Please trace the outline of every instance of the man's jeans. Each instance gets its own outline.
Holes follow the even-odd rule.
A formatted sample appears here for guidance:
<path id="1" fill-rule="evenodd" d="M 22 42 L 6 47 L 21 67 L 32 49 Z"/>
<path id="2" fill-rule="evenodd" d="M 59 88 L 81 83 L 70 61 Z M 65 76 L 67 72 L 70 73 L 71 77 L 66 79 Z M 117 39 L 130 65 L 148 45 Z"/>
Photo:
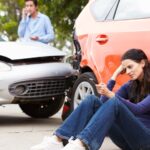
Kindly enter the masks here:
<path id="1" fill-rule="evenodd" d="M 84 142 L 87 146 L 89 150 L 98 150 L 101 146 L 104 139 L 107 135 L 111 138 L 114 143 L 124 150 L 150 150 L 150 129 L 146 128 L 130 111 L 126 106 L 115 97 L 103 103 L 99 100 L 99 98 L 91 95 L 91 96 L 86 97 L 80 105 L 72 113 L 56 131 L 54 134 L 64 139 L 68 139 L 72 137 L 77 138 L 78 138 Z"/>

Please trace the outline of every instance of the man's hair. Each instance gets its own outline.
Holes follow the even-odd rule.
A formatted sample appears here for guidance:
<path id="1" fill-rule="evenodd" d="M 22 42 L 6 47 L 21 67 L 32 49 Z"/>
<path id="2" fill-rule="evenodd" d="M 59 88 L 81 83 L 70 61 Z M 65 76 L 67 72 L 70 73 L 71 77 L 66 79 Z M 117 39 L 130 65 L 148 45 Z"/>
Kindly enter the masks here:
<path id="1" fill-rule="evenodd" d="M 25 0 L 25 2 L 32 1 L 36 7 L 37 5 L 38 7 L 38 0 Z"/>

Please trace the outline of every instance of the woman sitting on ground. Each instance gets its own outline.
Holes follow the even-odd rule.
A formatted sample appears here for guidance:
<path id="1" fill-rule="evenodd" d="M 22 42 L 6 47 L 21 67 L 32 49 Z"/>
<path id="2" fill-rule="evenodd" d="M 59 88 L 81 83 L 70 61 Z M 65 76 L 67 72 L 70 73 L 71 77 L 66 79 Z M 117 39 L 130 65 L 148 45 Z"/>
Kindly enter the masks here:
<path id="1" fill-rule="evenodd" d="M 150 150 L 150 64 L 148 59 L 146 55 L 142 50 L 138 49 L 130 49 L 123 55 L 121 60 L 121 64 L 115 72 L 109 81 L 107 86 L 103 83 L 97 84 L 97 90 L 102 96 L 99 98 L 95 96 L 87 96 L 79 106 L 72 113 L 54 133 L 52 137 L 45 138 L 41 144 L 32 147 L 31 150 L 87 150 L 99 150 L 103 142 L 103 141 L 107 134 L 117 146 L 124 150 Z M 115 93 L 112 90 L 115 84 L 116 79 L 122 71 L 125 71 L 128 76 L 132 79 L 126 83 Z M 63 140 L 65 139 L 69 140 L 69 143 L 65 146 L 63 146 Z"/>

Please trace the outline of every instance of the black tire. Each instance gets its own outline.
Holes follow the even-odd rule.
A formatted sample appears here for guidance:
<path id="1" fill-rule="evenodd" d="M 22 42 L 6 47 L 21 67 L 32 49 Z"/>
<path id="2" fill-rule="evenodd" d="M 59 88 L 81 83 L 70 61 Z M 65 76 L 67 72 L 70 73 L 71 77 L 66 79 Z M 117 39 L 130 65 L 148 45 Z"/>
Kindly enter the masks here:
<path id="1" fill-rule="evenodd" d="M 82 86 L 83 83 L 83 89 L 86 91 L 87 90 L 90 90 L 90 89 L 87 88 L 89 87 L 86 87 L 86 85 L 90 87 L 91 87 L 91 90 L 92 91 L 89 91 L 90 93 L 87 94 L 92 94 L 98 96 L 99 96 L 98 92 L 97 92 L 95 84 L 97 84 L 98 83 L 96 78 L 94 74 L 91 72 L 87 72 L 82 74 L 81 74 L 75 82 L 73 86 L 72 91 L 71 101 L 68 101 L 68 103 L 66 103 L 65 107 L 71 107 L 67 110 L 69 111 L 63 111 L 62 114 L 62 120 L 65 120 L 70 114 L 77 106 L 76 102 L 77 100 L 76 101 L 76 96 L 78 88 L 80 88 L 80 86 Z M 79 94 L 78 97 L 79 95 L 78 99 L 79 97 L 80 101 L 79 103 L 83 100 L 86 95 L 82 95 L 84 97 L 80 97 L 80 96 Z M 85 88 L 84 86 L 85 84 Z"/>
<path id="2" fill-rule="evenodd" d="M 32 104 L 34 103 L 29 103 L 19 104 L 20 107 L 24 113 L 34 118 L 47 118 L 53 115 L 59 111 L 63 104 L 64 100 L 64 96 L 57 96 L 59 97 L 55 97 L 55 98 L 48 101 L 36 103 Z"/>

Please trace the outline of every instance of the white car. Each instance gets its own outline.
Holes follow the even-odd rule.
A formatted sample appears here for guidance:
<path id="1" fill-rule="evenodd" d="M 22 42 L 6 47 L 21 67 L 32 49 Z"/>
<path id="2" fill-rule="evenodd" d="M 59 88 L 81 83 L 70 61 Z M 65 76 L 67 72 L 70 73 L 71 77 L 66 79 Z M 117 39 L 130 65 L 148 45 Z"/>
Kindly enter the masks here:
<path id="1" fill-rule="evenodd" d="M 65 58 L 65 53 L 49 45 L 39 43 L 35 42 L 30 43 L 24 42 L 0 42 L 0 105 L 7 104 L 19 104 L 20 108 L 28 115 L 32 117 L 39 118 L 43 118 L 51 116 L 57 112 L 61 107 L 64 101 L 65 91 L 68 87 L 73 75 L 74 71 L 71 65 L 63 62 L 64 56 Z"/>

